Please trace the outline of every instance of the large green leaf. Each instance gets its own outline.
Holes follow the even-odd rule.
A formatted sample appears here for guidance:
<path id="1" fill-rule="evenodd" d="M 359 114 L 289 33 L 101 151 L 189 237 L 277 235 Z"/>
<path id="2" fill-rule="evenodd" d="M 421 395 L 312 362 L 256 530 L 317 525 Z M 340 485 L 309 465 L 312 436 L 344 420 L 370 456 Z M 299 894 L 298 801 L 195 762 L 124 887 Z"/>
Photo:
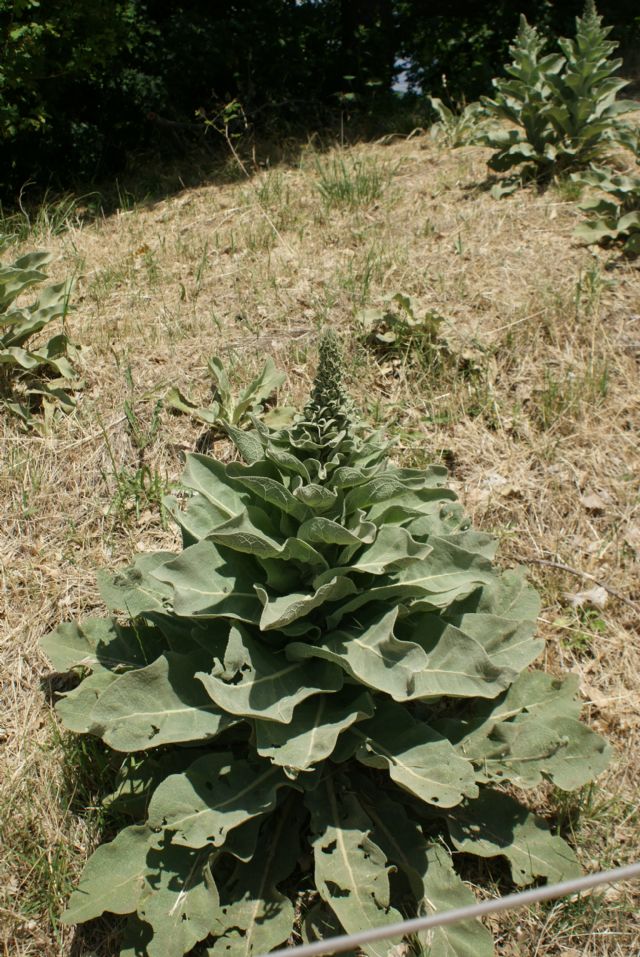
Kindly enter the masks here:
<path id="1" fill-rule="evenodd" d="M 100 670 L 88 676 L 72 691 L 64 693 L 55 706 L 56 713 L 66 728 L 77 733 L 87 733 L 91 731 L 93 723 L 91 713 L 100 696 L 114 681 L 118 680 L 118 675 L 110 671 Z"/>
<path id="2" fill-rule="evenodd" d="M 578 678 L 571 676 L 563 682 L 541 672 L 524 672 L 513 684 L 507 693 L 491 710 L 480 708 L 469 714 L 468 724 L 451 722 L 445 731 L 458 743 L 459 752 L 474 762 L 483 774 L 483 780 L 509 780 L 523 788 L 536 786 L 548 778 L 562 789 L 572 790 L 593 779 L 605 769 L 610 757 L 609 747 L 603 739 L 578 721 L 580 705 L 576 698 Z"/>
<path id="3" fill-rule="evenodd" d="M 494 574 L 490 561 L 481 555 L 466 551 L 441 538 L 432 538 L 429 543 L 432 547 L 430 554 L 423 560 L 414 561 L 392 572 L 389 576 L 389 583 L 372 587 L 341 606 L 328 620 L 328 627 L 336 627 L 344 616 L 373 601 L 420 599 L 429 607 L 439 608 L 447 606 L 457 599 L 465 597 L 480 585 L 492 581 Z"/>
<path id="4" fill-rule="evenodd" d="M 219 903 L 218 892 L 212 877 L 209 865 L 211 848 L 196 850 L 173 843 L 166 834 L 160 843 L 150 849 L 147 859 L 147 877 L 144 889 L 139 901 L 137 911 L 141 920 L 151 925 L 154 934 L 145 951 L 146 957 L 180 957 L 191 950 L 195 944 L 207 937 L 213 924 L 213 917 Z"/>
<path id="5" fill-rule="evenodd" d="M 228 476 L 226 466 L 212 458 L 204 455 L 192 453 L 187 456 L 182 482 L 184 486 L 196 492 L 208 502 L 212 512 L 219 522 L 223 522 L 243 512 L 246 504 L 246 496 L 234 481 Z"/>
<path id="6" fill-rule="evenodd" d="M 142 614 L 154 611 L 161 612 L 165 610 L 172 596 L 172 589 L 153 577 L 153 573 L 175 557 L 174 553 L 161 551 L 138 557 L 133 565 L 114 575 L 99 572 L 97 576 L 101 597 L 110 611 L 125 612 L 132 620 Z"/>
<path id="7" fill-rule="evenodd" d="M 114 750 L 134 752 L 173 743 L 210 740 L 238 721 L 236 717 L 220 710 L 214 703 L 194 675 L 207 659 L 202 652 L 189 655 L 167 652 L 150 665 L 121 675 L 101 694 L 90 715 L 92 733 L 99 735 Z"/>
<path id="8" fill-rule="evenodd" d="M 224 844 L 227 833 L 252 818 L 273 809 L 276 803 L 278 788 L 291 783 L 280 769 L 266 762 L 257 763 L 234 759 L 231 753 L 211 753 L 195 760 L 185 773 L 170 776 L 159 785 L 150 802 L 147 822 L 153 829 L 162 827 L 174 833 L 173 843 L 197 848 L 209 845 L 220 847 Z"/>
<path id="9" fill-rule="evenodd" d="M 263 606 L 263 610 L 260 620 L 260 627 L 262 631 L 271 631 L 283 628 L 305 617 L 315 609 L 329 603 L 336 602 L 357 592 L 357 588 L 351 580 L 344 576 L 335 576 L 311 592 L 292 591 L 286 595 L 270 596 L 266 589 L 256 585 L 255 590 Z"/>
<path id="10" fill-rule="evenodd" d="M 316 588 L 338 574 L 382 575 L 390 569 L 412 563 L 417 559 L 425 559 L 431 550 L 431 546 L 416 542 L 408 531 L 400 527 L 385 526 L 380 529 L 374 542 L 370 545 L 357 549 L 355 556 L 351 557 L 350 550 L 345 551 L 340 557 L 342 564 L 325 571 L 313 581 Z"/>
<path id="11" fill-rule="evenodd" d="M 353 678 L 372 688 L 387 693 L 396 701 L 405 701 L 434 698 L 442 695 L 494 697 L 505 688 L 513 672 L 505 672 L 492 664 L 483 649 L 472 639 L 452 627 L 441 629 L 440 641 L 430 643 L 426 632 L 423 646 L 420 640 L 399 640 L 394 634 L 398 612 L 396 608 L 359 627 L 339 629 L 328 633 L 322 644 L 316 645 L 292 641 L 285 651 L 292 660 L 321 658 L 339 665 Z M 409 617 L 404 632 L 417 638 L 422 634 L 419 617 L 414 624 Z"/>
<path id="12" fill-rule="evenodd" d="M 491 662 L 498 668 L 508 668 L 517 673 L 527 667 L 540 653 L 544 645 L 543 640 L 534 638 L 535 622 L 524 620 L 517 621 L 488 614 L 472 613 L 454 617 L 454 623 L 462 632 L 476 640 L 485 650 Z"/>
<path id="13" fill-rule="evenodd" d="M 421 915 L 428 915 L 475 904 L 477 898 L 455 873 L 450 856 L 442 845 L 427 843 L 418 824 L 410 819 L 403 805 L 371 786 L 370 782 L 358 780 L 366 796 L 365 807 L 374 824 L 372 836 L 384 853 L 388 861 L 393 862 L 406 876 L 416 901 L 416 910 Z M 494 951 L 491 934 L 478 920 L 458 922 L 419 934 L 419 940 L 431 957 L 493 957 Z"/>
<path id="14" fill-rule="evenodd" d="M 247 488 L 251 493 L 269 504 L 303 522 L 312 514 L 310 507 L 304 503 L 300 498 L 292 494 L 283 483 L 276 468 L 268 462 L 262 462 L 250 470 L 245 466 L 240 466 L 236 463 L 231 463 L 227 468 L 228 474 L 234 478 L 240 486 Z"/>
<path id="15" fill-rule="evenodd" d="M 355 796 L 342 788 L 328 774 L 316 790 L 307 792 L 305 800 L 311 812 L 316 886 L 321 896 L 334 912 L 347 933 L 354 933 L 373 927 L 380 927 L 402 919 L 400 913 L 390 906 L 389 867 L 384 854 L 371 838 L 372 823 Z M 390 946 L 398 940 L 374 943 L 362 949 L 373 957 L 385 957 Z"/>
<path id="16" fill-rule="evenodd" d="M 93 854 L 83 870 L 78 887 L 72 894 L 67 909 L 63 915 L 63 922 L 72 924 L 84 922 L 99 916 L 106 911 L 117 914 L 126 914 L 135 911 L 144 887 L 147 870 L 147 856 L 153 835 L 149 828 L 142 826 L 132 826 L 123 829 L 114 840 L 99 847 Z"/>
<path id="17" fill-rule="evenodd" d="M 288 724 L 292 719 L 294 708 L 307 698 L 318 693 L 339 691 L 343 682 L 343 672 L 332 665 L 290 661 L 284 654 L 266 646 L 251 635 L 247 629 L 232 627 L 223 662 L 211 673 L 197 672 L 196 677 L 202 682 L 207 693 L 217 706 L 228 713 Z"/>
<path id="18" fill-rule="evenodd" d="M 256 954 L 265 954 L 286 941 L 292 931 L 295 917 L 294 907 L 289 899 L 278 890 L 278 885 L 291 874 L 296 864 L 300 851 L 297 829 L 285 804 L 276 818 L 263 828 L 257 848 L 251 860 L 245 863 L 239 861 L 225 885 L 213 932 L 218 939 L 207 951 L 208 957 L 251 957 Z"/>
<path id="19" fill-rule="evenodd" d="M 376 526 L 372 523 L 363 523 L 362 531 L 358 532 L 351 530 L 340 523 L 323 516 L 315 516 L 302 523 L 298 531 L 301 540 L 311 543 L 317 543 L 329 545 L 359 546 L 373 541 L 377 531 Z"/>
<path id="20" fill-rule="evenodd" d="M 259 754 L 270 759 L 273 763 L 294 771 L 304 771 L 332 755 L 340 733 L 358 721 L 374 714 L 374 703 L 369 693 L 360 691 L 357 687 L 349 687 L 340 692 L 329 695 L 316 695 L 297 706 L 290 724 L 277 724 L 272 721 L 256 721 L 256 748 Z"/>
<path id="21" fill-rule="evenodd" d="M 442 807 L 454 807 L 465 797 L 475 797 L 478 793 L 473 765 L 454 750 L 450 742 L 423 722 L 413 719 L 405 708 L 398 704 L 387 700 L 378 704 L 374 718 L 353 726 L 341 737 L 341 746 L 351 739 L 356 741 L 355 758 L 367 766 L 388 770 L 391 779 L 426 803 Z"/>
<path id="22" fill-rule="evenodd" d="M 112 619 L 98 619 L 90 618 L 81 623 L 63 623 L 41 640 L 41 647 L 57 671 L 62 672 L 81 667 L 96 671 L 105 670 L 119 672 L 149 664 L 166 648 L 166 641 L 158 629 L 141 623 L 123 627 Z"/>
<path id="23" fill-rule="evenodd" d="M 468 802 L 446 817 L 452 841 L 459 851 L 489 858 L 502 855 L 509 860 L 514 881 L 521 885 L 530 883 L 538 877 L 546 877 L 551 884 L 580 875 L 580 868 L 574 852 L 562 838 L 552 834 L 543 820 L 528 811 L 509 796 L 496 790 L 483 789 L 477 799 Z"/>
<path id="24" fill-rule="evenodd" d="M 209 532 L 207 537 L 212 541 L 241 553 L 252 555 L 259 559 L 277 559 L 287 562 L 299 562 L 310 566 L 317 571 L 324 570 L 328 565 L 319 552 L 301 537 L 289 537 L 282 541 L 277 540 L 268 532 L 264 531 L 266 514 L 253 506 L 240 514 L 230 519 Z"/>
<path id="25" fill-rule="evenodd" d="M 174 560 L 164 564 L 155 572 L 155 577 L 173 587 L 173 604 L 176 615 L 198 618 L 228 618 L 257 623 L 260 618 L 261 608 L 254 587 L 258 571 L 251 566 L 250 560 L 236 555 L 224 556 L 210 540 L 204 540 L 187 548 Z"/>

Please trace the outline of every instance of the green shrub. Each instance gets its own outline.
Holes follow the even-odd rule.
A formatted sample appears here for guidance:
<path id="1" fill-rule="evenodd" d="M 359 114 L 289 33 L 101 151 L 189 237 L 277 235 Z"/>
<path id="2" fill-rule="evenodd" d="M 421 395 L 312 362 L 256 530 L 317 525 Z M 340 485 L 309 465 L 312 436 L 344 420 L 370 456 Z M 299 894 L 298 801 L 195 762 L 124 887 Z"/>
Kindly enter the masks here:
<path id="1" fill-rule="evenodd" d="M 310 400 L 292 427 L 275 433 L 256 421 L 255 431 L 236 433 L 246 465 L 189 455 L 184 477 L 185 498 L 167 502 L 182 531 L 183 551 L 142 555 L 130 569 L 102 580 L 103 600 L 128 621 L 94 619 L 60 626 L 43 644 L 57 671 L 76 670 L 82 681 L 57 703 L 58 716 L 71 731 L 96 735 L 123 758 L 118 783 L 108 801 L 133 821 L 90 857 L 64 918 L 68 923 L 88 921 L 106 911 L 128 916 L 122 954 L 179 957 L 203 940 L 209 955 L 265 953 L 288 939 L 297 918 L 292 899 L 300 888 L 315 889 L 315 904 L 305 918 L 305 934 L 329 919 L 349 932 L 474 901 L 454 867 L 452 853 L 507 858 L 516 884 L 567 878 L 580 870 L 573 850 L 505 787 L 532 788 L 547 780 L 568 791 L 594 778 L 607 764 L 606 742 L 578 721 L 577 676 L 560 679 L 527 669 L 543 648 L 534 635 L 539 600 L 520 570 L 500 572 L 491 565 L 495 544 L 489 536 L 471 530 L 441 467 L 406 469 L 390 464 L 386 445 L 359 422 L 342 386 L 337 345 L 330 335 L 321 344 L 319 371 Z M 481 957 L 493 953 L 490 934 L 481 924 L 468 922 L 434 932 L 431 953 Z M 386 954 L 385 943 L 366 948 L 368 954 Z"/>
<path id="2" fill-rule="evenodd" d="M 584 167 L 597 158 L 621 135 L 620 114 L 629 110 L 629 103 L 616 100 L 617 94 L 628 82 L 613 76 L 623 61 L 610 58 L 617 44 L 607 39 L 610 28 L 603 27 L 592 0 L 587 0 L 583 16 L 576 18 L 575 40 L 559 39 L 560 52 L 541 56 L 546 42 L 522 16 L 518 36 L 510 50 L 514 61 L 505 67 L 509 79 L 494 79 L 495 99 L 483 98 L 482 103 L 494 116 L 515 124 L 516 129 L 496 128 L 487 132 L 484 143 L 497 150 L 488 165 L 495 171 L 504 172 L 524 164 L 524 173 L 544 180 L 566 169 Z"/>
<path id="3" fill-rule="evenodd" d="M 15 300 L 29 289 L 48 278 L 42 269 L 52 258 L 48 252 L 35 252 L 22 257 L 10 264 L 0 264 L 0 400 L 5 408 L 19 416 L 25 425 L 38 425 L 31 414 L 39 406 L 44 406 L 46 420 L 56 406 L 69 410 L 75 404 L 67 389 L 77 380 L 69 357 L 76 352 L 64 332 L 58 333 L 36 348 L 28 344 L 31 337 L 39 333 L 52 321 L 66 316 L 71 286 L 69 281 L 46 287 L 39 295 L 36 301 L 27 306 L 18 306 Z"/>
<path id="4" fill-rule="evenodd" d="M 576 237 L 588 243 L 605 243 L 613 241 L 621 241 L 625 254 L 633 256 L 640 254 L 640 175 L 615 173 L 612 169 L 593 167 L 588 172 L 572 177 L 580 183 L 596 188 L 607 195 L 593 197 L 579 204 L 579 208 L 589 214 L 587 221 L 579 225 L 575 232 Z M 636 163 L 640 168 L 640 142 L 639 135 L 636 131 L 634 144 L 628 143 L 635 151 Z"/>

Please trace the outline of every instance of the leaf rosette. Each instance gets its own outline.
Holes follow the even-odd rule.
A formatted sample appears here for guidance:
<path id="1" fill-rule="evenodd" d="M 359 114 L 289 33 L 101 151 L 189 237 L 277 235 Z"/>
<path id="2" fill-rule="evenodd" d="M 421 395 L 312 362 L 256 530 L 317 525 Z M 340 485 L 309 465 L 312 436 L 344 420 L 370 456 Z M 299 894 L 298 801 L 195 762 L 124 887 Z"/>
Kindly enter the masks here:
<path id="1" fill-rule="evenodd" d="M 308 934 L 327 924 L 350 932 L 469 902 L 472 895 L 452 866 L 455 852 L 507 859 L 517 884 L 566 878 L 579 870 L 572 848 L 503 789 L 508 782 L 524 790 L 545 780 L 570 790 L 594 778 L 607 764 L 606 742 L 580 723 L 575 683 L 527 670 L 543 644 L 533 636 L 539 601 L 520 570 L 500 572 L 493 565 L 494 541 L 471 528 L 440 467 L 407 470 L 391 463 L 384 442 L 360 423 L 341 383 L 337 344 L 330 334 L 322 341 L 318 375 L 311 399 L 293 426 L 275 433 L 256 420 L 253 432 L 230 430 L 246 462 L 224 464 L 202 455 L 188 456 L 181 495 L 167 503 L 182 532 L 182 551 L 141 556 L 129 570 L 101 579 L 104 601 L 119 618 L 61 625 L 43 644 L 56 670 L 79 669 L 83 680 L 56 705 L 61 720 L 72 731 L 97 735 L 123 759 L 110 803 L 133 821 L 90 858 L 65 915 L 67 922 L 84 922 L 106 911 L 128 916 L 122 954 L 183 955 L 197 946 L 207 955 L 265 953 L 289 939 L 296 918 L 292 898 L 303 881 L 316 889 L 320 901 L 304 925 Z M 433 955 L 483 955 L 493 953 L 489 931 L 474 922 L 441 929 L 428 941 Z M 368 950 L 382 956 L 390 945 L 381 942 Z"/>

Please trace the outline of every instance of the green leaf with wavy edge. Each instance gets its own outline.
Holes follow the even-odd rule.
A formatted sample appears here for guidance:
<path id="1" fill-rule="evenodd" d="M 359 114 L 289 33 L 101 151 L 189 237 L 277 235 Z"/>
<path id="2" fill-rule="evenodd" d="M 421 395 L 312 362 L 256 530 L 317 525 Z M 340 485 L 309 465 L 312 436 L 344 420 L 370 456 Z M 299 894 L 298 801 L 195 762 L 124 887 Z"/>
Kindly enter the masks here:
<path id="1" fill-rule="evenodd" d="M 328 664 L 322 666 L 312 663 L 291 662 L 283 654 L 268 647 L 251 635 L 247 629 L 232 627 L 223 662 L 211 673 L 199 671 L 195 675 L 217 706 L 228 713 L 288 724 L 292 719 L 295 707 L 307 698 L 322 692 L 334 692 L 341 689 L 344 677 L 342 671 Z"/>
<path id="2" fill-rule="evenodd" d="M 266 520 L 266 514 L 253 507 L 250 507 L 241 514 L 212 529 L 207 536 L 211 541 L 239 552 L 254 556 L 258 559 L 276 559 L 287 562 L 298 562 L 318 571 L 326 569 L 327 563 L 320 553 L 302 537 L 289 537 L 283 542 L 274 538 L 256 524 L 256 520 L 263 515 Z"/>
<path id="3" fill-rule="evenodd" d="M 147 860 L 148 873 L 146 883 L 137 908 L 138 917 L 153 928 L 153 936 L 147 945 L 146 957 L 182 957 L 209 934 L 219 902 L 219 895 L 210 870 L 211 848 L 205 848 L 198 851 L 173 843 L 166 834 L 164 838 L 157 846 L 150 849 Z"/>
<path id="4" fill-rule="evenodd" d="M 223 522 L 243 512 L 246 505 L 246 496 L 228 475 L 225 465 L 207 456 L 195 453 L 189 453 L 186 458 L 186 464 L 182 479 L 183 486 L 195 492 L 204 498 L 219 522 Z"/>
<path id="5" fill-rule="evenodd" d="M 251 860 L 246 863 L 238 863 L 225 884 L 212 933 L 217 937 L 215 944 L 207 949 L 208 957 L 251 957 L 256 954 L 266 954 L 287 940 L 291 933 L 295 918 L 293 903 L 277 888 L 295 868 L 300 852 L 298 833 L 299 822 L 292 821 L 291 813 L 284 806 L 276 820 L 264 826 L 257 848 Z"/>
<path id="6" fill-rule="evenodd" d="M 56 712 L 66 729 L 78 733 L 89 733 L 92 729 L 91 712 L 101 695 L 119 676 L 110 671 L 101 670 L 88 676 L 73 690 L 65 693 L 56 703 L 55 708 Z"/>
<path id="7" fill-rule="evenodd" d="M 338 500 L 338 496 L 336 492 L 324 486 L 313 483 L 296 486 L 293 490 L 293 496 L 318 515 L 328 511 L 334 509 Z"/>
<path id="8" fill-rule="evenodd" d="M 345 615 L 354 611 L 369 603 L 397 598 L 401 600 L 422 599 L 431 607 L 446 607 L 456 600 L 467 596 L 480 585 L 491 582 L 494 575 L 490 561 L 482 556 L 468 552 L 440 538 L 434 538 L 430 540 L 432 550 L 425 560 L 412 562 L 390 573 L 388 584 L 372 587 L 338 608 L 328 619 L 328 628 L 336 627 Z"/>
<path id="9" fill-rule="evenodd" d="M 376 788 L 369 781 L 359 778 L 356 784 L 365 798 L 364 807 L 375 825 L 371 835 L 389 861 L 394 863 L 406 876 L 415 899 L 417 913 L 422 916 L 476 904 L 476 897 L 455 872 L 450 856 L 444 846 L 427 843 L 419 825 L 409 817 L 404 806 Z M 418 934 L 422 947 L 429 948 L 428 953 L 442 957 L 494 957 L 492 934 L 477 920 L 467 920 Z"/>
<path id="10" fill-rule="evenodd" d="M 148 823 L 151 828 L 163 828 L 174 833 L 173 843 L 195 848 L 211 845 L 218 848 L 224 845 L 228 832 L 256 816 L 271 810 L 276 806 L 278 789 L 284 785 L 293 786 L 281 770 L 265 761 L 260 763 L 233 758 L 231 753 L 212 754 L 196 759 L 183 774 L 171 775 L 158 786 L 149 804 Z"/>
<path id="11" fill-rule="evenodd" d="M 176 615 L 197 618 L 227 618 L 256 623 L 260 620 L 261 606 L 253 586 L 259 573 L 248 558 L 243 561 L 240 556 L 234 556 L 232 561 L 223 556 L 214 543 L 208 540 L 203 540 L 185 549 L 177 558 L 164 564 L 154 572 L 155 577 L 173 588 L 173 607 Z"/>
<path id="12" fill-rule="evenodd" d="M 293 660 L 320 658 L 339 665 L 348 675 L 369 687 L 387 693 L 396 701 L 404 701 L 434 698 L 444 695 L 466 697 L 475 695 L 492 698 L 505 689 L 514 672 L 496 668 L 477 642 L 450 626 L 440 630 L 440 641 L 430 641 L 427 632 L 421 640 L 420 615 L 414 624 L 410 617 L 399 625 L 405 641 L 394 636 L 399 608 L 395 608 L 358 627 L 340 629 L 328 633 L 322 643 L 318 645 L 291 641 L 286 648 L 286 655 Z"/>
<path id="13" fill-rule="evenodd" d="M 610 757 L 608 746 L 604 740 L 578 721 L 581 703 L 576 699 L 578 676 L 569 676 L 563 681 L 540 672 L 525 672 L 519 676 L 497 705 L 491 709 L 476 707 L 465 720 L 444 722 L 443 732 L 457 743 L 458 751 L 478 766 L 483 781 L 508 779 L 521 788 L 533 787 L 548 778 L 563 790 L 572 790 L 594 779 L 605 769 Z"/>
<path id="14" fill-rule="evenodd" d="M 90 618 L 80 623 L 64 623 L 42 638 L 40 644 L 42 649 L 58 672 L 62 673 L 75 668 L 87 668 L 94 672 L 103 671 L 119 672 L 147 665 L 161 654 L 166 647 L 166 640 L 157 628 L 139 622 L 128 626 L 122 626 L 113 619 Z"/>
<path id="15" fill-rule="evenodd" d="M 263 610 L 260 619 L 260 629 L 265 632 L 283 628 L 292 624 L 305 617 L 314 610 L 326 604 L 334 603 L 357 592 L 357 588 L 351 580 L 343 576 L 335 576 L 311 592 L 291 592 L 285 595 L 272 596 L 263 588 L 258 585 L 254 586 L 256 593 L 263 606 Z"/>
<path id="16" fill-rule="evenodd" d="M 431 546 L 415 541 L 409 532 L 402 528 L 385 526 L 380 528 L 373 543 L 357 550 L 352 558 L 348 552 L 343 553 L 341 564 L 326 571 L 314 579 L 314 587 L 318 587 L 338 574 L 344 575 L 361 574 L 381 575 L 390 569 L 409 564 L 417 559 L 424 560 L 431 550 Z"/>
<path id="17" fill-rule="evenodd" d="M 144 885 L 147 872 L 147 858 L 150 842 L 154 836 L 147 826 L 130 826 L 122 830 L 113 841 L 102 845 L 93 853 L 82 872 L 78 886 L 73 892 L 66 910 L 61 919 L 66 924 L 81 923 L 100 916 L 105 911 L 116 914 L 127 914 L 136 910 Z"/>
<path id="18" fill-rule="evenodd" d="M 527 810 L 507 795 L 494 789 L 483 789 L 477 799 L 466 803 L 447 816 L 449 832 L 455 847 L 462 852 L 488 858 L 503 855 L 509 860 L 514 881 L 519 885 L 529 884 L 538 877 L 546 877 L 550 883 L 560 882 L 580 875 L 581 871 L 575 853 L 562 838 L 552 834 L 544 821 Z"/>
<path id="19" fill-rule="evenodd" d="M 311 812 L 312 842 L 314 857 L 316 886 L 322 898 L 335 913 L 346 933 L 354 933 L 373 927 L 379 927 L 402 920 L 400 913 L 390 906 L 389 867 L 384 854 L 371 838 L 372 823 L 354 794 L 342 791 L 331 776 L 327 774 L 316 790 L 305 793 L 305 802 Z M 386 957 L 389 948 L 397 939 L 382 941 L 363 948 L 364 952 L 372 957 Z"/>
<path id="20" fill-rule="evenodd" d="M 137 557 L 133 565 L 114 575 L 98 571 L 97 577 L 100 594 L 109 611 L 125 611 L 132 620 L 147 612 L 165 610 L 172 596 L 172 590 L 151 574 L 176 557 L 175 552 L 161 551 Z"/>
<path id="21" fill-rule="evenodd" d="M 251 469 L 233 462 L 227 467 L 228 474 L 236 480 L 241 486 L 245 487 L 256 497 L 303 522 L 312 514 L 311 509 L 289 491 L 283 483 L 276 468 L 271 466 L 268 472 L 264 474 L 270 463 L 266 462 L 261 462 Z"/>
<path id="22" fill-rule="evenodd" d="M 393 781 L 426 803 L 442 807 L 453 807 L 460 803 L 463 797 L 476 797 L 478 793 L 473 765 L 456 751 L 448 740 L 421 721 L 416 721 L 401 705 L 387 700 L 378 704 L 373 718 L 353 726 L 341 738 L 341 744 L 356 741 L 354 756 L 364 765 L 387 770 Z"/>
<path id="23" fill-rule="evenodd" d="M 569 791 L 576 789 L 593 780 L 604 771 L 610 760 L 610 749 L 602 738 L 577 720 L 569 717 L 553 717 L 546 719 L 536 715 L 522 715 L 512 721 L 498 724 L 489 736 L 467 756 L 477 764 L 487 780 L 501 781 L 507 779 L 520 788 L 531 788 L 549 780 L 562 790 Z M 467 754 L 463 743 L 460 752 Z"/>
<path id="24" fill-rule="evenodd" d="M 498 668 L 509 668 L 519 673 L 538 657 L 544 646 L 544 640 L 534 638 L 536 625 L 534 621 L 521 621 L 480 613 L 470 613 L 448 619 L 461 631 L 478 642 L 485 651 L 491 662 Z"/>
<path id="25" fill-rule="evenodd" d="M 259 754 L 273 763 L 295 772 L 307 770 L 317 763 L 331 756 L 341 733 L 355 723 L 374 715 L 375 707 L 372 697 L 367 693 L 353 687 L 346 687 L 340 693 L 316 695 L 296 707 L 291 723 L 286 725 L 265 721 L 255 721 L 256 748 Z"/>
<path id="26" fill-rule="evenodd" d="M 298 534 L 302 540 L 314 544 L 354 546 L 359 547 L 363 544 L 372 543 L 377 532 L 376 526 L 371 523 L 363 522 L 360 529 L 352 530 L 337 522 L 323 516 L 316 516 L 302 523 L 298 530 Z"/>
<path id="27" fill-rule="evenodd" d="M 187 655 L 167 652 L 150 665 L 121 675 L 99 697 L 90 714 L 91 732 L 99 736 L 112 748 L 119 751 L 134 752 L 169 744 L 212 740 L 225 729 L 237 723 L 238 719 L 216 706 L 194 675 L 207 659 L 203 652 Z"/>

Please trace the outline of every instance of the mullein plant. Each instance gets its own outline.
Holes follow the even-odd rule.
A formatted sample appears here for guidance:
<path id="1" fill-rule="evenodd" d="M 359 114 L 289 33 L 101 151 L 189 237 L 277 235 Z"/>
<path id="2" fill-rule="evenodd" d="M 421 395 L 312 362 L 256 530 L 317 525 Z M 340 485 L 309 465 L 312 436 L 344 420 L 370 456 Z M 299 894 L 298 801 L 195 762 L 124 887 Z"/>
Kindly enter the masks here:
<path id="1" fill-rule="evenodd" d="M 322 338 L 318 372 L 308 404 L 290 427 L 274 432 L 258 419 L 252 431 L 230 429 L 245 462 L 222 463 L 202 455 L 188 455 L 181 494 L 166 503 L 182 533 L 182 550 L 142 555 L 129 569 L 101 578 L 103 600 L 117 617 L 60 625 L 42 644 L 57 672 L 75 671 L 80 681 L 55 706 L 65 728 L 101 738 L 120 765 L 114 790 L 105 800 L 123 827 L 89 859 L 63 918 L 68 923 L 86 922 L 106 912 L 123 916 L 122 957 L 177 957 L 189 953 L 212 956 L 266 953 L 289 939 L 293 931 L 312 938 L 322 926 L 352 932 L 473 902 L 474 896 L 455 869 L 462 855 L 506 859 L 516 885 L 570 878 L 580 870 L 573 848 L 513 795 L 547 782 L 568 792 L 594 779 L 607 765 L 608 745 L 581 722 L 576 675 L 559 678 L 529 668 L 544 644 L 533 636 L 540 602 L 520 570 L 500 571 L 492 563 L 496 542 L 471 527 L 440 466 L 412 470 L 392 464 L 387 444 L 361 421 L 342 383 L 340 352 L 334 334 Z M 493 953 L 492 935 L 480 922 L 470 921 L 436 930 L 419 941 L 435 957 L 484 957 Z M 370 945 L 365 952 L 382 957 L 394 941 Z"/>
<path id="2" fill-rule="evenodd" d="M 626 128 L 619 117 L 634 106 L 631 102 L 616 99 L 628 82 L 614 75 L 622 63 L 621 59 L 611 57 L 618 44 L 608 39 L 612 28 L 604 26 L 592 0 L 587 0 L 582 17 L 577 17 L 575 39 L 558 39 L 560 51 L 542 55 L 546 42 L 522 15 L 519 31 L 510 51 L 514 61 L 504 67 L 509 77 L 494 80 L 495 98 L 483 98 L 483 105 L 494 117 L 506 120 L 515 125 L 515 129 L 493 128 L 484 135 L 483 142 L 497 150 L 488 162 L 491 169 L 502 173 L 520 166 L 523 177 L 544 181 L 568 169 L 583 168 L 603 155 L 624 136 Z"/>
<path id="3" fill-rule="evenodd" d="M 583 185 L 594 187 L 598 192 L 579 204 L 579 208 L 587 214 L 587 219 L 576 228 L 574 235 L 588 244 L 599 243 L 620 243 L 624 254 L 631 257 L 640 256 L 640 130 L 636 129 L 625 138 L 625 144 L 635 155 L 636 171 L 622 173 L 606 168 L 593 166 L 584 174 L 574 174 L 573 179 Z"/>
<path id="4" fill-rule="evenodd" d="M 80 385 L 72 364 L 77 355 L 77 349 L 69 340 L 63 329 L 46 340 L 39 335 L 50 323 L 58 319 L 64 320 L 68 311 L 72 282 L 66 281 L 43 288 L 34 301 L 24 305 L 23 296 L 48 278 L 44 268 L 53 258 L 47 251 L 38 251 L 23 256 L 13 262 L 0 264 L 0 406 L 19 418 L 24 427 L 45 432 L 56 408 L 69 412 L 75 404 L 72 392 Z M 38 419 L 35 413 L 44 410 L 44 418 Z M 41 340 L 34 346 L 30 340 L 38 336 Z M 0 251 L 3 244 L 0 236 Z"/>

